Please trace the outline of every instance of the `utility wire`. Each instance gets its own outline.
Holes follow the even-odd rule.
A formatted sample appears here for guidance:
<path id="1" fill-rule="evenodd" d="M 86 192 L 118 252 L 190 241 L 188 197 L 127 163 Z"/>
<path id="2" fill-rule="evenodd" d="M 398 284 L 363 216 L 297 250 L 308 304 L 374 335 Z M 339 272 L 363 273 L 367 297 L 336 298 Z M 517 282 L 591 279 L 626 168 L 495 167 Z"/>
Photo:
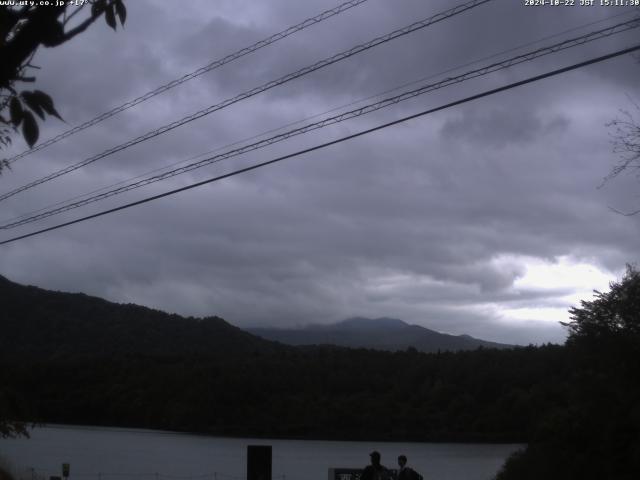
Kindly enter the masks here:
<path id="1" fill-rule="evenodd" d="M 261 85 L 222 102 L 206 108 L 119 145 L 48 175 L 32 182 L 0 195 L 0 202 L 21 192 L 71 172 L 127 148 L 165 133 L 176 128 L 203 117 L 209 114 L 305 75 L 355 55 L 367 50 L 460 14 L 492 0 L 473 0 L 467 3 L 462 4 L 384 35 L 320 61 L 289 74 Z"/>
<path id="2" fill-rule="evenodd" d="M 150 177 L 86 198 L 15 221 L 0 225 L 0 229 L 4 230 L 17 227 L 96 202 L 132 190 L 215 163 L 252 151 L 256 150 L 293 137 L 383 109 L 426 93 L 498 71 L 551 54 L 640 27 L 640 17 L 619 24 L 529 52 L 477 69 L 405 92 L 395 96 L 285 132 L 236 149 L 232 150 Z"/>
<path id="3" fill-rule="evenodd" d="M 109 190 L 124 184 L 167 169 L 196 160 L 200 158 L 265 136 L 337 111 L 354 106 L 360 103 L 418 84 L 427 80 L 441 76 L 481 62 L 499 57 L 504 54 L 514 52 L 522 49 L 575 31 L 606 22 L 614 18 L 628 15 L 636 12 L 631 10 L 584 24 L 529 42 L 481 58 L 464 64 L 449 68 L 443 71 L 423 77 L 395 87 L 312 115 L 262 132 L 215 148 L 199 154 L 140 174 L 90 191 L 44 207 L 17 215 L 7 220 L 7 223 L 16 221 L 77 200 L 89 197 L 95 194 Z M 0 229 L 10 228 L 6 225 L 1 225 Z"/>
<path id="4" fill-rule="evenodd" d="M 9 164 L 58 142 L 72 135 L 99 123 L 117 114 L 135 106 L 151 98 L 168 91 L 188 81 L 238 59 L 305 29 L 368 1 L 369 0 L 350 0 L 290 27 L 267 38 L 239 50 L 172 81 L 99 115 L 92 119 L 70 129 L 34 147 L 7 159 Z"/>
<path id="5" fill-rule="evenodd" d="M 411 115 L 318 145 L 282 156 L 228 173 L 156 195 L 80 218 L 2 241 L 0 245 L 3 245 L 75 224 L 116 212 L 195 188 L 231 177 L 288 159 L 318 150 L 359 137 L 414 119 L 449 108 L 528 84 L 613 58 L 640 50 L 640 44 L 578 63 L 493 89 Z"/>

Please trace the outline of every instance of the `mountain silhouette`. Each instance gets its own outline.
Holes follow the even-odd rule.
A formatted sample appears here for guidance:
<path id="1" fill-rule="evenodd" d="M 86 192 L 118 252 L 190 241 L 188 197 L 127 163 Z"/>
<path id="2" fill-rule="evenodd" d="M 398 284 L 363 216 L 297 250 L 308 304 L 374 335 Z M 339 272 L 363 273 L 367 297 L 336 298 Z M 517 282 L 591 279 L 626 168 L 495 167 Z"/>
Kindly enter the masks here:
<path id="1" fill-rule="evenodd" d="M 186 317 L 132 304 L 118 304 L 80 293 L 68 293 L 51 291 L 32 286 L 23 286 L 0 276 L 0 355 L 28 358 L 44 358 L 74 356 L 109 356 L 127 354 L 162 356 L 247 354 L 258 351 L 268 351 L 283 348 L 273 343 L 256 337 L 216 317 L 197 318 Z"/>
<path id="2" fill-rule="evenodd" d="M 493 348 L 512 348 L 513 346 L 474 338 L 468 335 L 452 335 L 441 333 L 416 325 L 411 325 L 401 320 L 387 317 L 373 319 L 361 317 L 353 317 L 334 324 L 326 325 L 311 325 L 299 328 L 282 329 L 276 328 L 251 328 L 246 330 L 262 338 L 290 345 L 317 345 L 326 344 L 356 348 L 366 348 L 391 351 L 405 350 L 411 347 L 424 352 L 474 350 L 480 347 Z"/>

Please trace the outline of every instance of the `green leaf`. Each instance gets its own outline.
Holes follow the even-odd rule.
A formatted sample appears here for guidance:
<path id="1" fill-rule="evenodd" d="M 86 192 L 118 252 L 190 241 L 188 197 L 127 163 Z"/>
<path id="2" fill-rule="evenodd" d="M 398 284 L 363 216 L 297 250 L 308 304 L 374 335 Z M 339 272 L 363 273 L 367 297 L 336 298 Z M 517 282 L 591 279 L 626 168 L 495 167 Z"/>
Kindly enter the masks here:
<path id="1" fill-rule="evenodd" d="M 49 95 L 39 90 L 35 90 L 32 92 L 38 103 L 45 112 L 63 121 L 64 121 L 55 108 L 53 101 Z"/>
<path id="2" fill-rule="evenodd" d="M 23 114 L 24 114 L 22 106 L 18 98 L 15 95 L 11 100 L 9 105 L 10 109 L 11 121 L 16 128 L 23 119 Z"/>
<path id="3" fill-rule="evenodd" d="M 31 112 L 25 110 L 23 118 L 22 130 L 23 136 L 27 142 L 30 148 L 37 142 L 39 135 L 39 129 L 35 118 Z"/>
<path id="4" fill-rule="evenodd" d="M 27 106 L 42 119 L 44 120 L 45 116 L 45 112 L 41 106 L 37 95 L 32 92 L 23 92 L 20 94 Z"/>
<path id="5" fill-rule="evenodd" d="M 127 13 L 126 8 L 122 0 L 115 0 L 114 4 L 115 6 L 115 10 L 120 20 L 121 25 L 124 26 L 126 19 Z"/>
<path id="6" fill-rule="evenodd" d="M 105 11 L 105 18 L 106 22 L 112 29 L 116 30 L 116 24 L 115 11 L 115 7 L 112 3 L 112 5 L 108 6 Z"/>

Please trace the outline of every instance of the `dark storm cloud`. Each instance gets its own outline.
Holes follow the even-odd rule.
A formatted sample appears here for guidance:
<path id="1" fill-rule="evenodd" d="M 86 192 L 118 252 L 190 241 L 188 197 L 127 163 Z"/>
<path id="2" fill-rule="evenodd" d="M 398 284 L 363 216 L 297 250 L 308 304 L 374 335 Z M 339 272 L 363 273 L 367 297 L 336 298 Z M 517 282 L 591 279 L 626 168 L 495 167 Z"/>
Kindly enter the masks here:
<path id="1" fill-rule="evenodd" d="M 442 128 L 442 132 L 446 140 L 455 142 L 466 141 L 473 143 L 484 143 L 489 146 L 500 147 L 510 144 L 528 143 L 548 133 L 555 132 L 563 132 L 568 127 L 568 119 L 559 116 L 547 121 L 541 120 L 534 112 L 526 111 L 516 111 L 511 108 L 498 108 L 488 111 L 479 111 L 472 107 L 465 109 L 461 109 L 461 116 L 457 119 L 447 121 Z"/>
<path id="2" fill-rule="evenodd" d="M 614 161 L 605 124 L 627 105 L 626 94 L 638 97 L 637 62 L 629 57 L 451 109 L 265 169 L 6 247 L 0 256 L 0 272 L 10 278 L 48 288 L 85 292 L 118 301 L 139 303 L 188 315 L 221 315 L 237 325 L 298 325 L 336 321 L 353 315 L 395 317 L 446 332 L 516 343 L 562 341 L 564 330 L 537 310 L 565 310 L 579 287 L 587 292 L 601 284 L 568 286 L 552 277 L 531 283 L 531 269 L 542 263 L 555 272 L 585 262 L 611 278 L 629 262 L 637 261 L 638 220 L 613 214 L 606 207 L 633 204 L 638 185 L 629 178 L 599 190 L 595 189 Z M 526 8 L 519 3 L 499 0 L 216 113 L 6 202 L 2 214 L 15 215 L 228 144 L 349 102 L 623 11 L 596 8 Z M 39 54 L 39 87 L 51 93 L 64 117 L 74 124 L 335 5 L 331 2 L 246 2 L 189 2 L 177 11 L 174 3 L 131 2 L 126 29 L 115 33 L 99 24 L 70 44 Z M 13 187 L 349 47 L 454 5 L 449 1 L 373 1 L 197 79 L 16 164 L 14 170 L 0 178 L 4 190 Z M 626 45 L 633 36 L 627 35 L 429 95 L 366 118 L 310 134 L 83 210 L 89 213 L 310 146 L 467 95 Z M 43 126 L 43 139 L 65 128 L 50 120 Z M 576 35 L 599 27 L 594 25 L 566 35 Z"/>
<path id="3" fill-rule="evenodd" d="M 567 31 L 562 37 L 551 38 L 525 48 L 530 50 L 599 29 L 616 22 L 631 19 L 630 15 L 620 15 L 633 9 L 606 10 L 595 8 L 566 9 L 555 11 L 525 8 L 518 2 L 500 1 L 493 5 L 477 7 L 471 11 L 376 48 L 301 80 L 297 80 L 287 87 L 273 90 L 267 96 L 294 98 L 319 94 L 344 96 L 351 92 L 357 95 L 376 93 L 403 83 L 432 75 L 505 51 Z M 381 35 L 452 7 L 451 2 L 430 2 L 429 10 L 414 2 L 407 2 L 403 7 L 382 12 L 381 6 L 351 13 L 331 21 L 330 32 L 321 42 L 312 31 L 304 33 L 289 42 L 286 56 L 277 48 L 270 48 L 230 72 L 221 76 L 223 86 L 232 88 L 248 80 L 260 81 L 277 77 Z M 630 34 L 609 41 L 603 46 L 590 45 L 591 52 L 600 54 L 629 45 L 629 39 L 635 38 Z M 601 67 L 601 75 L 628 84 L 629 76 Z M 216 33 L 207 29 L 208 35 L 199 35 L 195 44 L 207 44 Z M 552 61 L 543 59 L 530 71 L 540 73 L 541 65 L 554 65 Z M 616 17 L 605 23 L 589 24 L 615 15 Z M 289 7 L 275 2 L 273 10 Z M 520 52 L 504 53 L 503 58 Z"/>

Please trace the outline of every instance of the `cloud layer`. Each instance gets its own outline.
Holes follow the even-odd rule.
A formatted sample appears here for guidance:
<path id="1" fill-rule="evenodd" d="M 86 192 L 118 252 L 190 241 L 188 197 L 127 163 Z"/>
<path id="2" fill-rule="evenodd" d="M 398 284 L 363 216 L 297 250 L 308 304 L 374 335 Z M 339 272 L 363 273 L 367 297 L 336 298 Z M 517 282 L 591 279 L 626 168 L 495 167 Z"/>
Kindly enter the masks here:
<path id="1" fill-rule="evenodd" d="M 0 272 L 13 280 L 54 289 L 86 292 L 121 302 L 134 302 L 188 315 L 219 315 L 239 326 L 274 325 L 290 326 L 334 321 L 351 316 L 395 317 L 448 333 L 465 333 L 490 340 L 522 343 L 561 342 L 565 334 L 557 322 L 567 319 L 567 308 L 619 275 L 626 263 L 638 262 L 639 217 L 622 217 L 608 209 L 637 210 L 639 184 L 630 176 L 597 188 L 616 160 L 605 125 L 639 96 L 637 59 L 627 56 L 447 110 L 272 166 L 106 217 L 1 247 Z M 631 18 L 625 7 L 526 7 L 519 2 L 499 0 L 377 48 L 216 113 L 2 203 L 2 218 L 12 217 L 426 77 L 429 82 Z M 38 88 L 48 91 L 71 126 L 336 4 L 331 2 L 215 2 L 160 3 L 142 0 L 130 3 L 126 29 L 115 33 L 101 23 L 65 46 L 39 52 Z M 372 1 L 199 78 L 19 162 L 0 179 L 3 192 L 200 109 L 394 29 L 453 6 L 449 1 Z M 633 44 L 639 35 L 634 31 L 432 93 L 366 117 L 322 130 L 31 226 L 1 233 L 4 238 L 86 214 L 301 149 L 469 95 Z M 43 140 L 69 127 L 49 120 L 42 128 Z M 532 45 L 447 73 L 440 73 L 525 44 Z M 24 146 L 16 137 L 15 154 Z"/>

